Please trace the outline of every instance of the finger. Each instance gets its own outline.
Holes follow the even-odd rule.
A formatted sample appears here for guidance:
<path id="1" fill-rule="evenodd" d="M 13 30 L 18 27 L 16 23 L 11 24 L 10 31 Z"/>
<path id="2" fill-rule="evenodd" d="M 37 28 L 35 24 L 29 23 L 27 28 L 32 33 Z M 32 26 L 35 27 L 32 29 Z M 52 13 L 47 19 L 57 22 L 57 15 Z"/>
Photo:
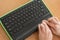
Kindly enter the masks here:
<path id="1" fill-rule="evenodd" d="M 56 17 L 51 17 L 54 19 L 58 22 L 59 22 L 59 19 Z"/>
<path id="2" fill-rule="evenodd" d="M 44 25 L 46 30 L 50 30 L 49 27 L 45 21 L 43 19 L 43 23 Z"/>
<path id="3" fill-rule="evenodd" d="M 54 33 L 55 35 L 56 32 L 57 31 L 52 28 L 51 29 L 52 33 Z"/>
<path id="4" fill-rule="evenodd" d="M 56 24 L 58 23 L 54 17 L 52 17 L 47 20 L 50 22 Z"/>
<path id="5" fill-rule="evenodd" d="M 44 20 L 49 27 L 55 29 L 56 27 L 54 26 L 56 25 L 52 23 Z"/>
<path id="6" fill-rule="evenodd" d="M 42 22 L 41 27 L 41 32 L 45 33 L 43 32 L 45 32 L 45 27 Z"/>
<path id="7" fill-rule="evenodd" d="M 59 20 L 56 16 L 55 19 L 55 20 L 59 22 Z"/>
<path id="8" fill-rule="evenodd" d="M 41 26 L 42 25 L 38 24 L 39 36 L 39 38 L 42 33 L 41 30 Z"/>
<path id="9" fill-rule="evenodd" d="M 42 30 L 40 28 L 40 24 L 38 24 L 38 30 Z"/>
<path id="10" fill-rule="evenodd" d="M 52 33 L 49 27 L 46 22 L 46 20 L 43 20 L 43 25 L 44 23 L 46 33 Z"/>
<path id="11" fill-rule="evenodd" d="M 44 31 L 44 27 L 43 24 L 39 24 L 38 26 L 39 32 Z"/>

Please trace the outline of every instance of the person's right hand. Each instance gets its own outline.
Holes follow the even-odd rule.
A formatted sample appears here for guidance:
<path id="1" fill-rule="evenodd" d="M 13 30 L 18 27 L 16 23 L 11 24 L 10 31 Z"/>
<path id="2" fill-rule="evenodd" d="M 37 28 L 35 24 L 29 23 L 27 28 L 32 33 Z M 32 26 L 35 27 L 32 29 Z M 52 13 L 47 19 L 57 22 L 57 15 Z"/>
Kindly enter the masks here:
<path id="1" fill-rule="evenodd" d="M 45 21 L 49 26 L 50 27 L 52 32 L 56 35 L 60 36 L 60 23 L 59 19 L 55 17 L 52 17 L 47 20 L 49 21 Z"/>

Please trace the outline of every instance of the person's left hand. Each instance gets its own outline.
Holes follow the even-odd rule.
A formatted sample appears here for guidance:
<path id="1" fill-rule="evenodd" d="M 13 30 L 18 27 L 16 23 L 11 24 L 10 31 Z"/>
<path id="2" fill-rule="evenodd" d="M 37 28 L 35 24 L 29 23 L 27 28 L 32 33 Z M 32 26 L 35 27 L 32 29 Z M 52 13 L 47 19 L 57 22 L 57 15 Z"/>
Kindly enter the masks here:
<path id="1" fill-rule="evenodd" d="M 53 36 L 51 31 L 48 26 L 45 22 L 44 20 L 42 23 L 38 25 L 39 33 L 39 40 L 52 40 Z"/>

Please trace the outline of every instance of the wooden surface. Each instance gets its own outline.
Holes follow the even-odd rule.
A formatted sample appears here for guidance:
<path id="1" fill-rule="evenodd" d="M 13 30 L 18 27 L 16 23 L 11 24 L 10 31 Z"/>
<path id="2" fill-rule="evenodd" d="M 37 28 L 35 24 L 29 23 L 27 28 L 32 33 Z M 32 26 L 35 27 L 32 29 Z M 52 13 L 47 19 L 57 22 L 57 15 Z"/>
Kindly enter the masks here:
<path id="1" fill-rule="evenodd" d="M 0 0 L 0 16 L 4 15 L 5 13 L 21 5 L 29 1 L 30 0 Z M 52 14 L 53 12 L 54 16 L 58 17 L 60 20 L 60 0 L 44 0 L 44 1 L 51 12 Z M 0 24 L 0 40 L 9 40 L 9 39 L 5 32 L 2 28 Z M 33 33 L 32 35 L 25 39 L 28 40 L 38 40 L 38 32 Z M 60 40 L 60 37 L 58 37 L 54 35 L 53 40 Z"/>

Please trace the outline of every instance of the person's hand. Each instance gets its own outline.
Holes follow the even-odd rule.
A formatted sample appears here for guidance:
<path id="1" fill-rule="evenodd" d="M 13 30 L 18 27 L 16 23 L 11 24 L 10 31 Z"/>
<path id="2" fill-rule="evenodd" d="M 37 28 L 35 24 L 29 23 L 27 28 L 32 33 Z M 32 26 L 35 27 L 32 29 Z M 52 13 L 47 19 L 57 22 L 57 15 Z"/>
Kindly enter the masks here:
<path id="1" fill-rule="evenodd" d="M 60 36 L 60 23 L 59 19 L 55 17 L 52 17 L 47 20 L 49 21 L 45 21 L 50 27 L 52 32 L 56 35 Z"/>
<path id="2" fill-rule="evenodd" d="M 53 36 L 51 31 L 48 26 L 45 22 L 44 20 L 42 23 L 38 25 L 39 33 L 39 40 L 52 40 Z"/>

